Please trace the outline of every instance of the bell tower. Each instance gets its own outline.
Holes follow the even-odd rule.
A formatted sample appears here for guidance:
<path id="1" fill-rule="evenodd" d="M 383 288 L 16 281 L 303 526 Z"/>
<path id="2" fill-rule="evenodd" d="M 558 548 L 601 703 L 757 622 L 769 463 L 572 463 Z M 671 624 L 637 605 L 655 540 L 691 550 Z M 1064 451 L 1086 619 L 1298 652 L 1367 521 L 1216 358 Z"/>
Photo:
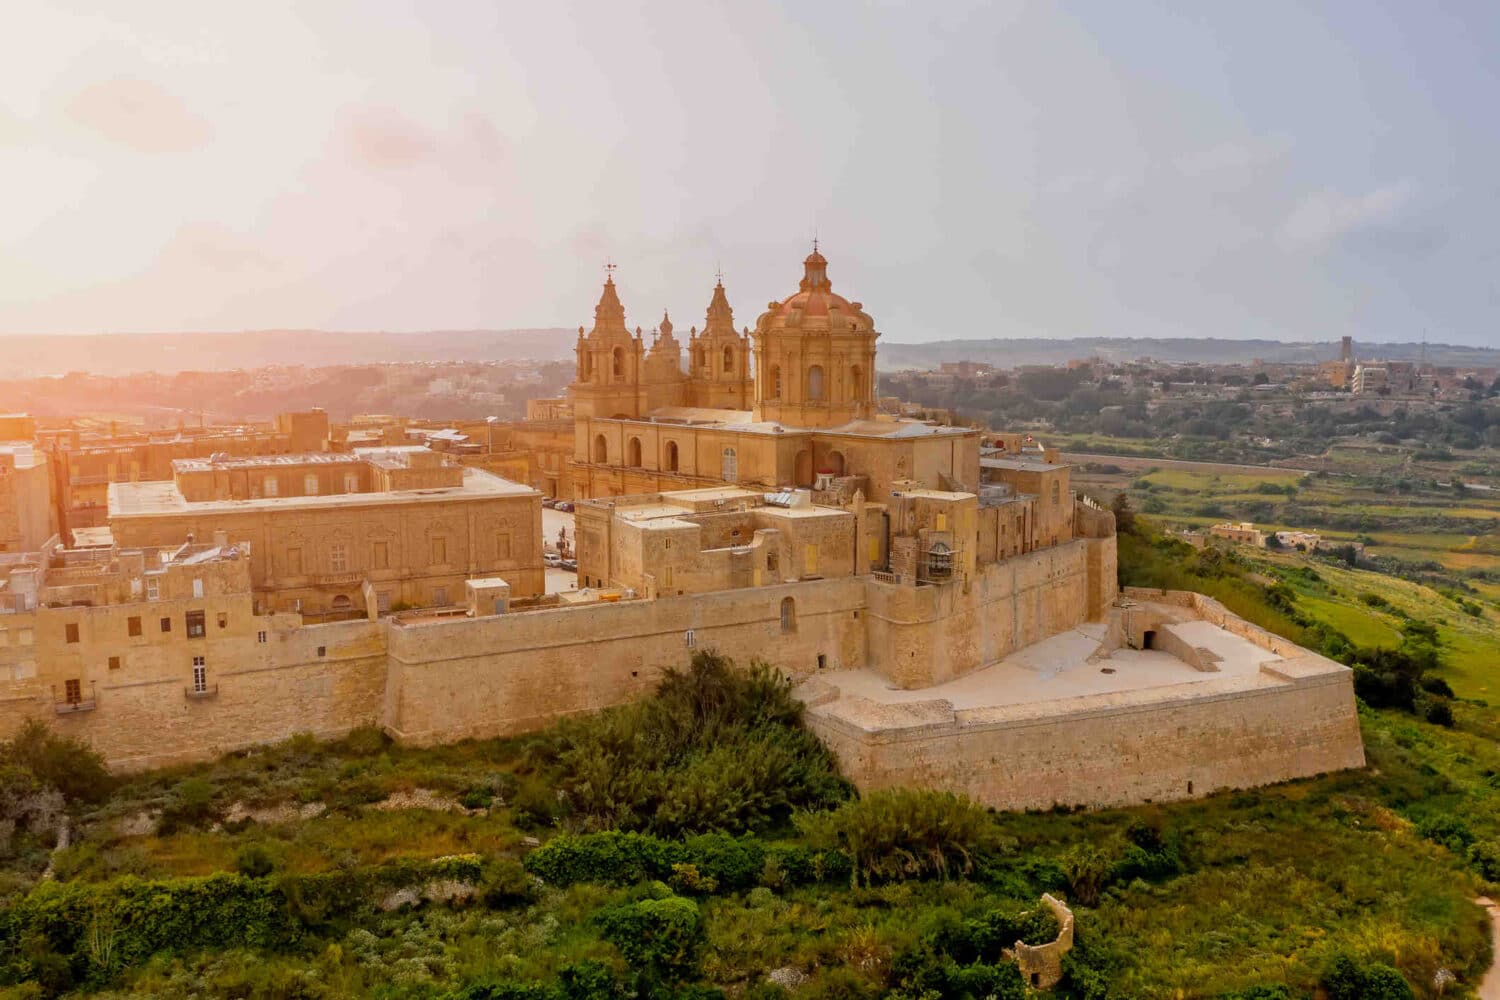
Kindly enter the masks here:
<path id="1" fill-rule="evenodd" d="M 733 315 L 719 274 L 706 315 L 706 325 L 702 332 L 692 331 L 689 343 L 689 397 L 693 406 L 723 409 L 747 410 L 751 408 L 753 387 L 750 371 L 750 355 L 748 329 L 743 335 L 735 332 Z"/>
<path id="2" fill-rule="evenodd" d="M 625 325 L 625 314 L 613 280 L 613 264 L 607 266 L 607 278 L 595 312 L 594 327 L 586 334 L 580 326 L 576 345 L 577 363 L 575 379 L 568 391 L 577 417 L 613 418 L 641 416 L 646 409 L 642 384 L 644 349 L 639 328 L 633 337 Z"/>

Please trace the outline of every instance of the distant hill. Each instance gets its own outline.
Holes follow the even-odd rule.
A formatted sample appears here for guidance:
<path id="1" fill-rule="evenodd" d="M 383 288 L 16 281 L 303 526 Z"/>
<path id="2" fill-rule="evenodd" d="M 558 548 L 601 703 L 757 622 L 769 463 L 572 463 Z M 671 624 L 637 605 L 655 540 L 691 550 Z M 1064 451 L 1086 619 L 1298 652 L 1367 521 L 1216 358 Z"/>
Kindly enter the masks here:
<path id="1" fill-rule="evenodd" d="M 322 366 L 386 362 L 514 360 L 562 361 L 572 357 L 576 333 L 564 328 L 430 331 L 415 333 L 281 330 L 181 333 L 134 333 L 95 335 L 0 335 L 0 360 L 7 376 L 22 378 L 81 371 L 104 374 L 252 369 L 275 365 Z M 1052 364 L 1093 356 L 1123 362 L 1142 357 L 1181 362 L 1248 362 L 1256 358 L 1276 362 L 1312 362 L 1337 358 L 1338 342 L 1294 343 L 1265 340 L 1094 337 L 1073 339 L 948 340 L 922 344 L 880 343 L 878 357 L 880 369 L 935 368 L 940 362 L 967 360 L 1007 367 L 1026 364 Z M 1429 343 L 1426 357 L 1436 365 L 1500 367 L 1500 350 Z M 1422 350 L 1420 343 L 1355 344 L 1357 358 L 1418 359 Z"/>
<path id="2" fill-rule="evenodd" d="M 1208 338 L 1095 338 L 1049 339 L 1040 338 L 942 341 L 920 344 L 880 343 L 877 358 L 880 369 L 935 368 L 940 363 L 966 360 L 1006 367 L 1031 364 L 1058 364 L 1069 360 L 1097 356 L 1109 361 L 1124 362 L 1147 356 L 1160 361 L 1211 363 L 1249 362 L 1258 358 L 1268 362 L 1314 362 L 1338 358 L 1339 342 L 1289 342 Z M 1431 364 L 1448 366 L 1500 367 L 1500 350 L 1456 345 L 1426 344 L 1426 357 Z M 1419 343 L 1389 343 L 1371 344 L 1355 342 L 1354 351 L 1357 359 L 1418 360 L 1424 347 Z"/>
<path id="3" fill-rule="evenodd" d="M 312 367 L 379 362 L 468 361 L 531 359 L 556 362 L 573 356 L 576 332 L 561 328 L 539 329 L 432 331 L 414 333 L 321 331 L 317 330 L 263 330 L 228 333 L 139 333 L 58 336 L 36 335 L 0 335 L 0 356 L 9 377 L 45 376 L 77 371 L 105 374 L 251 369 L 274 365 L 300 365 Z"/>

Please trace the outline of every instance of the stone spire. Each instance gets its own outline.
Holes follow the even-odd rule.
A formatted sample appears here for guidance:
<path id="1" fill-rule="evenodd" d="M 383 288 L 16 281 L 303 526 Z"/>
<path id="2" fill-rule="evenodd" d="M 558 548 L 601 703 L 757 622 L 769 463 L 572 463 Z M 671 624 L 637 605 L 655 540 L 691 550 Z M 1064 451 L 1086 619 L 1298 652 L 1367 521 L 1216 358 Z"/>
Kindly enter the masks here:
<path id="1" fill-rule="evenodd" d="M 594 333 L 623 333 L 628 334 L 625 324 L 625 312 L 610 274 L 607 279 L 595 311 Z"/>
<path id="2" fill-rule="evenodd" d="M 827 275 L 827 259 L 820 253 L 815 240 L 812 252 L 804 261 L 804 277 L 800 283 L 800 291 L 827 291 L 832 287 Z"/>
<path id="3" fill-rule="evenodd" d="M 723 333 L 734 334 L 734 323 L 732 309 L 728 302 L 724 287 L 720 278 L 714 289 L 706 315 L 705 334 Z"/>

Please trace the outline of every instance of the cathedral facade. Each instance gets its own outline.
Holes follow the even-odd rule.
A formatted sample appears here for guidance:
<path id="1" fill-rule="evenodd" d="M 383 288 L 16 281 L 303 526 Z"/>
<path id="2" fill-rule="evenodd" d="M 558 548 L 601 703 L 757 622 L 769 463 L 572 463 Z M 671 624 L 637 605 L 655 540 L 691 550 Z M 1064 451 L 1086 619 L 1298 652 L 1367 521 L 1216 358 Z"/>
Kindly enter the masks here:
<path id="1" fill-rule="evenodd" d="M 869 481 L 868 499 L 887 499 L 889 484 L 906 480 L 936 482 L 940 476 L 975 487 L 978 481 L 980 432 L 881 414 L 876 404 L 875 357 L 878 331 L 861 304 L 833 292 L 826 259 L 816 248 L 803 262 L 804 274 L 795 293 L 769 304 L 754 326 L 738 332 L 722 280 L 714 287 L 702 331 L 691 329 L 685 353 L 665 315 L 648 348 L 639 326 L 631 333 L 612 275 L 605 283 L 591 330 L 578 329 L 576 379 L 568 390 L 576 422 L 571 468 L 574 494 L 584 499 L 729 484 L 770 489 L 816 486 L 820 481 L 858 475 Z"/>

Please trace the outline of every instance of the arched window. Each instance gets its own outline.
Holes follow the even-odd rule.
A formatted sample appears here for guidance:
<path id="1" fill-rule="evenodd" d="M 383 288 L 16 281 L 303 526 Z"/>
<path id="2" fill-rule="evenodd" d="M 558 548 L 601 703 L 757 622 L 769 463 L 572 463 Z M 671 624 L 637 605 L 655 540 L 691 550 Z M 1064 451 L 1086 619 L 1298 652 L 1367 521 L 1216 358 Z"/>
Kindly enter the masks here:
<path id="1" fill-rule="evenodd" d="M 607 441 L 604 435 L 601 434 L 596 436 L 594 443 L 594 462 L 598 464 L 603 464 L 607 463 L 608 455 Z"/>
<path id="2" fill-rule="evenodd" d="M 334 597 L 331 603 L 332 610 L 341 612 L 352 610 L 352 601 L 350 597 L 343 594 L 339 594 Z"/>
<path id="3" fill-rule="evenodd" d="M 731 374 L 734 370 L 734 351 L 732 346 L 725 346 L 723 350 L 723 371 Z"/>
<path id="4" fill-rule="evenodd" d="M 702 369 L 707 367 L 706 350 L 700 346 L 694 351 L 694 363 L 696 367 Z"/>
<path id="5" fill-rule="evenodd" d="M 867 397 L 864 389 L 862 368 L 858 365 L 853 365 L 850 370 L 850 388 L 851 398 L 855 401 L 862 401 Z"/>
<path id="6" fill-rule="evenodd" d="M 782 599 L 780 607 L 780 625 L 782 633 L 790 633 L 796 631 L 796 622 L 795 603 L 793 598 L 789 596 Z"/>
<path id="7" fill-rule="evenodd" d="M 622 348 L 616 347 L 612 351 L 613 365 L 613 374 L 615 378 L 623 378 L 625 373 L 624 370 L 624 353 Z"/>
<path id="8" fill-rule="evenodd" d="M 665 463 L 667 471 L 676 472 L 679 466 L 678 451 L 678 447 L 675 441 L 669 441 L 666 446 L 665 459 Z"/>
<path id="9" fill-rule="evenodd" d="M 627 465 L 638 468 L 642 466 L 642 451 L 640 439 L 637 437 L 631 437 L 628 442 L 627 447 Z"/>
<path id="10" fill-rule="evenodd" d="M 781 370 L 779 365 L 773 365 L 770 371 L 769 385 L 770 391 L 770 398 L 775 399 L 780 399 L 782 394 L 782 389 Z"/>
<path id="11" fill-rule="evenodd" d="M 827 461 L 827 470 L 835 476 L 844 476 L 846 469 L 846 464 L 844 455 L 839 451 L 835 450 L 830 452 Z"/>
<path id="12" fill-rule="evenodd" d="M 737 482 L 737 457 L 736 450 L 732 447 L 727 447 L 722 450 L 721 469 L 722 480 L 726 482 Z"/>
<path id="13" fill-rule="evenodd" d="M 822 401 L 824 397 L 824 372 L 822 366 L 814 365 L 809 368 L 807 374 L 807 398 L 811 401 Z"/>

